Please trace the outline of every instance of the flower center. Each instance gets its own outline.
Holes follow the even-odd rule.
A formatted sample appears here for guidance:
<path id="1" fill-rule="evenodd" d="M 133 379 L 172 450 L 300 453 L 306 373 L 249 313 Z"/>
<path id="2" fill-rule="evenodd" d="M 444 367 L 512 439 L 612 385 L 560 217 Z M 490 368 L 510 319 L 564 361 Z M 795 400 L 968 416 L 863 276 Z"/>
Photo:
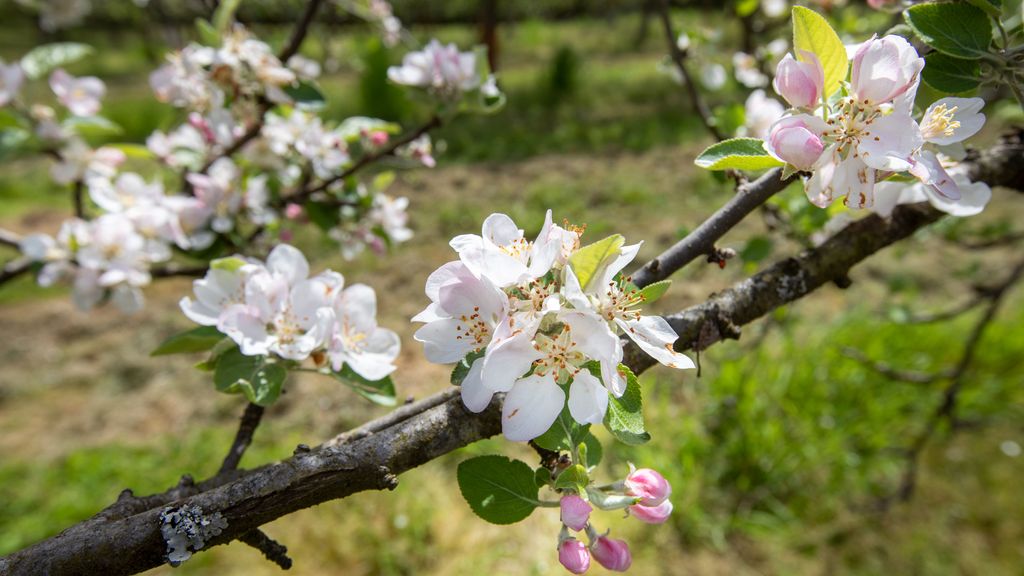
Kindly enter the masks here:
<path id="1" fill-rule="evenodd" d="M 922 133 L 925 139 L 946 136 L 953 136 L 956 130 L 961 126 L 960 122 L 954 120 L 955 113 L 958 109 L 958 107 L 947 108 L 946 104 L 941 104 L 933 109 L 930 115 L 926 118 L 922 129 Z"/>
<path id="2" fill-rule="evenodd" d="M 465 340 L 469 341 L 475 345 L 478 352 L 489 340 L 490 334 L 490 327 L 481 317 L 479 313 L 479 307 L 474 307 L 474 312 L 470 315 L 461 315 L 459 319 L 462 322 L 456 326 L 457 335 L 455 340 Z"/>

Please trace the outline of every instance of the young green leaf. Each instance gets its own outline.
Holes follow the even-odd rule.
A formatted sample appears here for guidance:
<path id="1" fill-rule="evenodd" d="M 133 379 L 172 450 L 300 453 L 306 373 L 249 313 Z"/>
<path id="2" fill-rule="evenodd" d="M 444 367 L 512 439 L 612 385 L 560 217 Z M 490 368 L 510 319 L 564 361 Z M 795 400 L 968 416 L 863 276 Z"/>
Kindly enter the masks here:
<path id="1" fill-rule="evenodd" d="M 589 434 L 590 425 L 581 425 L 572 417 L 567 407 L 564 407 L 556 420 L 546 432 L 532 441 L 539 446 L 546 449 L 556 451 L 567 451 L 574 447 L 584 440 Z"/>
<path id="2" fill-rule="evenodd" d="M 955 58 L 939 52 L 933 52 L 925 57 L 926 64 L 922 74 L 922 80 L 936 90 L 947 93 L 959 93 L 966 92 L 976 89 L 980 84 L 980 76 L 981 70 L 979 61 Z"/>
<path id="3" fill-rule="evenodd" d="M 212 326 L 202 326 L 169 337 L 151 352 L 150 356 L 158 356 L 185 353 L 203 352 L 211 349 L 227 337 Z"/>
<path id="4" fill-rule="evenodd" d="M 279 397 L 288 372 L 282 365 L 275 363 L 266 363 L 266 356 L 245 356 L 236 347 L 222 354 L 218 359 L 214 372 L 214 381 L 216 390 L 227 393 L 242 393 L 251 402 L 261 406 L 270 406 Z"/>
<path id="5" fill-rule="evenodd" d="M 477 351 L 471 352 L 454 366 L 450 380 L 452 385 L 460 386 L 465 378 L 468 374 L 473 363 L 478 359 L 482 358 L 485 352 L 481 351 Z"/>
<path id="6" fill-rule="evenodd" d="M 754 138 L 734 138 L 722 141 L 707 148 L 696 158 L 695 164 L 704 169 L 717 171 L 730 169 L 745 170 L 761 170 L 779 166 L 783 163 L 768 154 L 764 147 L 762 140 Z"/>
<path id="7" fill-rule="evenodd" d="M 309 106 L 322 106 L 325 102 L 325 98 L 318 88 L 313 83 L 302 81 L 295 85 L 284 88 L 284 92 L 298 104 Z"/>
<path id="8" fill-rule="evenodd" d="M 357 374 L 347 364 L 342 367 L 341 372 L 329 372 L 333 377 L 351 388 L 358 394 L 375 403 L 386 406 L 396 406 L 396 392 L 394 384 L 390 377 L 375 381 L 368 380 Z"/>
<path id="9" fill-rule="evenodd" d="M 457 469 L 457 479 L 462 495 L 475 513 L 484 520 L 496 524 L 511 524 L 527 518 L 539 504 L 535 472 L 524 462 L 496 455 L 487 455 L 474 458 L 461 462 Z"/>
<path id="10" fill-rule="evenodd" d="M 92 116 L 90 117 L 73 117 L 69 118 L 62 123 L 62 127 L 70 130 L 85 139 L 117 136 L 123 133 L 123 128 L 116 123 L 102 116 Z"/>
<path id="11" fill-rule="evenodd" d="M 195 25 L 200 43 L 201 43 L 207 46 L 217 46 L 221 44 L 221 37 L 218 31 L 208 20 L 201 18 L 196 18 Z"/>
<path id="12" fill-rule="evenodd" d="M 583 494 L 587 485 L 589 484 L 589 478 L 586 470 L 582 465 L 576 464 L 562 471 L 556 479 L 554 488 L 563 490 L 567 489 L 574 490 L 578 493 Z"/>
<path id="13" fill-rule="evenodd" d="M 987 53 L 992 42 L 992 29 L 990 20 L 983 10 L 964 2 L 941 3 L 927 2 L 910 7 L 904 13 L 905 19 L 921 40 L 936 50 L 957 58 L 968 59 L 980 59 Z"/>
<path id="14" fill-rule="evenodd" d="M 625 240 L 621 235 L 615 234 L 580 249 L 570 257 L 569 262 L 582 288 L 586 289 L 591 281 L 600 275 L 600 271 L 606 267 L 610 260 L 619 254 Z"/>
<path id="15" fill-rule="evenodd" d="M 603 457 L 603 448 L 601 443 L 593 434 L 588 432 L 583 439 L 583 443 L 586 447 L 586 466 L 597 466 L 601 461 Z"/>
<path id="16" fill-rule="evenodd" d="M 821 63 L 824 74 L 824 95 L 828 97 L 838 90 L 842 81 L 846 79 L 849 63 L 844 45 L 825 18 L 812 10 L 801 6 L 794 6 L 792 10 L 794 53 L 799 60 L 804 60 L 802 50 L 814 53 Z"/>
<path id="17" fill-rule="evenodd" d="M 638 445 L 643 444 L 650 440 L 650 434 L 646 433 L 642 412 L 642 403 L 641 392 L 636 377 L 629 368 L 624 365 L 619 365 L 619 371 L 627 378 L 627 387 L 621 398 L 609 397 L 609 405 L 604 420 L 604 425 L 615 438 L 628 445 Z"/>
<path id="18" fill-rule="evenodd" d="M 241 0 L 221 0 L 213 16 L 212 23 L 214 29 L 221 33 L 227 32 L 234 19 L 234 15 L 240 4 Z"/>
<path id="19" fill-rule="evenodd" d="M 93 49 L 89 46 L 84 44 L 69 42 L 62 42 L 42 45 L 33 49 L 23 56 L 20 62 L 21 68 L 30 79 L 39 79 L 55 69 L 69 65 L 93 53 Z"/>
<path id="20" fill-rule="evenodd" d="M 640 294 L 643 298 L 644 303 L 647 304 L 657 301 L 667 291 L 671 284 L 671 280 L 663 280 L 649 285 L 640 290 Z"/>

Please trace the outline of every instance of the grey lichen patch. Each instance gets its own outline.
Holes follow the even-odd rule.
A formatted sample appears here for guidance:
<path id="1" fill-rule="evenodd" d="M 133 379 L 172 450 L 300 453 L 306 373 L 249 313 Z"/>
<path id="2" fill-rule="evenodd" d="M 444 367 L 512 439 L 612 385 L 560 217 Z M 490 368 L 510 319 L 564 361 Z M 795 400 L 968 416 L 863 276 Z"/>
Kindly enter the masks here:
<path id="1" fill-rule="evenodd" d="M 209 539 L 220 534 L 228 524 L 219 512 L 209 515 L 204 515 L 201 507 L 193 505 L 188 505 L 175 508 L 169 507 L 164 509 L 160 515 L 161 527 L 161 534 L 167 545 L 167 562 L 176 567 L 190 558 L 192 553 L 202 548 Z"/>
<path id="2" fill-rule="evenodd" d="M 778 277 L 776 287 L 776 294 L 782 302 L 787 302 L 795 300 L 807 293 L 808 289 L 806 279 L 806 272 L 801 268 L 795 275 L 783 275 Z"/>

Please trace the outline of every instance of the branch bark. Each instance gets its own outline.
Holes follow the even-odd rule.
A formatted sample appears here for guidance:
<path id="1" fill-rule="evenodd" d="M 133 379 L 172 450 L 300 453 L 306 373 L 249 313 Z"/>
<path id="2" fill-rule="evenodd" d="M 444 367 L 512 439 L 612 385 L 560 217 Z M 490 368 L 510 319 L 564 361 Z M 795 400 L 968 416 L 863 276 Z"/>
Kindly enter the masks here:
<path id="1" fill-rule="evenodd" d="M 166 546 L 160 532 L 160 514 L 166 505 L 200 507 L 205 515 L 220 514 L 227 522 L 226 528 L 208 542 L 208 548 L 237 539 L 271 520 L 320 503 L 368 490 L 394 488 L 399 474 L 473 442 L 500 433 L 500 397 L 479 414 L 468 412 L 453 389 L 412 404 L 311 450 L 298 450 L 292 458 L 244 472 L 234 471 L 197 485 L 185 481 L 166 493 L 137 499 L 127 491 L 119 501 L 88 521 L 72 526 L 58 535 L 0 559 L 0 574 L 71 573 L 129 574 L 155 567 L 165 562 Z M 850 268 L 877 251 L 903 239 L 944 215 L 927 205 L 898 206 L 890 219 L 869 216 L 853 223 L 819 247 L 780 262 L 714 296 L 667 319 L 680 336 L 675 347 L 680 350 L 703 349 L 726 338 L 738 338 L 742 326 L 783 305 L 793 302 L 848 272 Z M 1022 170 L 1019 166 L 1007 173 L 994 172 L 993 165 L 1011 166 L 1003 156 L 1009 149 L 999 146 L 973 160 L 973 175 L 986 174 L 990 185 L 1000 185 Z M 625 351 L 624 362 L 638 374 L 655 362 L 630 343 Z"/>

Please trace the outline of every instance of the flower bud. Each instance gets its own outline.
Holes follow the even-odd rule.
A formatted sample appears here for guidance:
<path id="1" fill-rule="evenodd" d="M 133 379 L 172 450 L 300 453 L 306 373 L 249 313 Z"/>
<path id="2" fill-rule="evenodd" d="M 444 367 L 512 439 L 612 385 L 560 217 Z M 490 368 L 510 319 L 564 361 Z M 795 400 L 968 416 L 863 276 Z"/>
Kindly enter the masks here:
<path id="1" fill-rule="evenodd" d="M 661 474 L 651 469 L 639 469 L 631 472 L 624 482 L 627 493 L 631 496 L 640 498 L 640 504 L 647 506 L 657 506 L 667 499 L 671 492 L 671 485 Z"/>
<path id="2" fill-rule="evenodd" d="M 603 566 L 607 569 L 613 571 L 623 572 L 629 569 L 632 560 L 628 545 L 625 541 L 617 539 L 608 538 L 604 536 L 600 536 L 591 544 L 591 552 L 594 558 Z"/>
<path id="3" fill-rule="evenodd" d="M 665 522 L 670 515 L 673 509 L 673 505 L 668 499 L 656 506 L 647 506 L 640 504 L 634 505 L 629 508 L 630 513 L 640 521 L 650 524 L 660 524 Z"/>
<path id="4" fill-rule="evenodd" d="M 303 213 L 303 209 L 302 205 L 294 203 L 288 203 L 285 208 L 284 214 L 287 219 L 291 220 L 295 220 L 299 218 Z"/>
<path id="5" fill-rule="evenodd" d="M 774 124 L 770 132 L 766 145 L 768 152 L 777 159 L 788 163 L 800 170 L 810 170 L 824 151 L 824 144 L 819 136 L 811 130 L 809 125 L 798 116 L 784 118 Z"/>
<path id="6" fill-rule="evenodd" d="M 569 538 L 561 542 L 558 552 L 559 562 L 570 572 L 574 574 L 584 574 L 589 568 L 591 559 L 589 551 L 584 543 L 574 538 Z"/>
<path id="7" fill-rule="evenodd" d="M 851 91 L 857 103 L 862 104 L 877 105 L 889 102 L 916 86 L 919 75 L 924 66 L 924 61 L 906 39 L 892 34 L 881 38 L 872 38 L 862 44 L 853 58 L 851 74 Z"/>
<path id="8" fill-rule="evenodd" d="M 389 135 L 387 132 L 378 130 L 369 133 L 369 139 L 372 145 L 376 147 L 382 146 L 386 144 L 389 139 Z"/>
<path id="9" fill-rule="evenodd" d="M 821 63 L 814 53 L 802 51 L 802 55 L 807 61 L 797 61 L 791 54 L 787 54 L 779 63 L 773 85 L 777 93 L 787 100 L 792 107 L 812 107 L 819 101 L 822 96 L 824 88 L 824 73 Z"/>
<path id="10" fill-rule="evenodd" d="M 593 507 L 579 496 L 575 494 L 571 494 L 562 497 L 560 503 L 561 522 L 573 530 L 579 531 L 583 529 L 587 523 Z"/>

